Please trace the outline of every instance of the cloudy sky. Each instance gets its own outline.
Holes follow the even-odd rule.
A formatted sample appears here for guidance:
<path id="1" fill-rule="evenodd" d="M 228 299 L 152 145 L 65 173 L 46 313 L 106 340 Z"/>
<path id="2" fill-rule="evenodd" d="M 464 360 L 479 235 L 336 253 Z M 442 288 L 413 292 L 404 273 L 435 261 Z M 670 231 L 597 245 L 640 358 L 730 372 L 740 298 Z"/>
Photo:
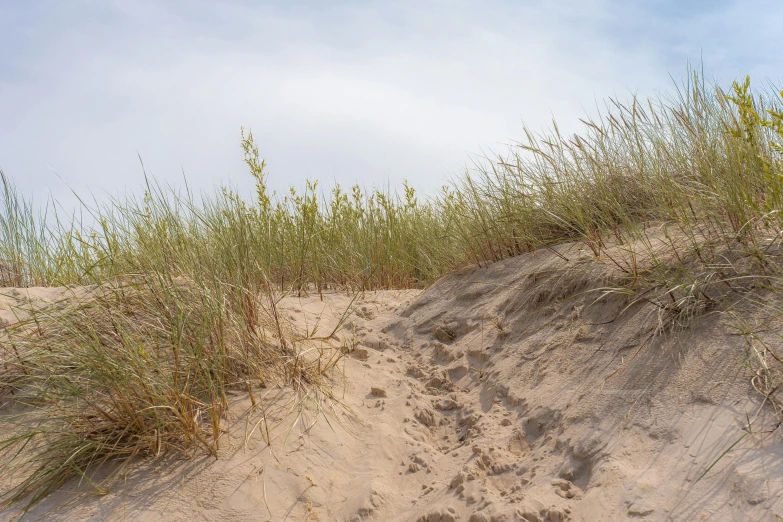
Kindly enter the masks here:
<path id="1" fill-rule="evenodd" d="M 429 192 L 462 169 L 473 153 L 496 148 L 522 135 L 522 121 L 534 128 L 544 127 L 553 116 L 568 130 L 576 129 L 577 118 L 607 96 L 647 95 L 670 89 L 671 77 L 683 79 L 688 61 L 703 62 L 706 73 L 723 84 L 746 74 L 779 84 L 783 69 L 783 38 L 776 23 L 783 18 L 783 2 L 747 0 L 671 0 L 447 1 L 443 0 L 267 2 L 244 0 L 1 0 L 0 5 L 0 166 L 26 194 L 52 195 L 67 202 L 69 189 L 115 194 L 140 188 L 144 178 L 137 153 L 152 176 L 181 185 L 183 170 L 191 187 L 201 190 L 228 183 L 248 191 L 252 184 L 243 167 L 239 145 L 239 126 L 251 127 L 269 167 L 270 183 L 279 190 L 312 177 L 326 183 L 397 184 L 402 178 Z"/>

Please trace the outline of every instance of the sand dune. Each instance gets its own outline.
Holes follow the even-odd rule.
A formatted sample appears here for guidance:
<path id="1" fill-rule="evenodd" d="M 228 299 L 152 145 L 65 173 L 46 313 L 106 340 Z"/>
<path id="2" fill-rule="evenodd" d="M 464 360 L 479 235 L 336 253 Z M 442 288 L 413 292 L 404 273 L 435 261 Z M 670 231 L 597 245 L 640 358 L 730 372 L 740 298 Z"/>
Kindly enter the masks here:
<path id="1" fill-rule="evenodd" d="M 742 363 L 744 341 L 721 326 L 721 315 L 707 315 L 686 331 L 661 331 L 654 309 L 642 303 L 629 308 L 620 295 L 594 302 L 608 275 L 563 246 L 569 262 L 546 250 L 450 275 L 425 291 L 388 291 L 364 294 L 355 303 L 356 311 L 331 342 L 355 347 L 334 378 L 342 403 L 323 416 L 311 408 L 290 412 L 291 396 L 284 391 L 267 390 L 265 404 L 275 424 L 271 446 L 264 443 L 258 415 L 249 414 L 249 399 L 237 394 L 231 408 L 236 420 L 217 459 L 204 456 L 185 461 L 168 457 L 140 462 L 107 496 L 72 496 L 78 481 L 68 483 L 25 515 L 28 520 L 129 520 L 152 521 L 207 520 L 469 521 L 740 520 L 783 520 L 783 448 L 776 418 L 751 386 L 748 371 Z M 352 302 L 344 293 L 284 299 L 282 309 L 300 329 L 329 331 Z M 15 319 L 9 306 L 30 296 L 43 306 L 62 295 L 51 289 L 32 289 L 4 299 L 0 312 L 8 324 Z M 0 512 L 0 520 L 12 520 L 17 510 Z M 748 419 L 752 420 L 754 434 L 745 434 Z"/>

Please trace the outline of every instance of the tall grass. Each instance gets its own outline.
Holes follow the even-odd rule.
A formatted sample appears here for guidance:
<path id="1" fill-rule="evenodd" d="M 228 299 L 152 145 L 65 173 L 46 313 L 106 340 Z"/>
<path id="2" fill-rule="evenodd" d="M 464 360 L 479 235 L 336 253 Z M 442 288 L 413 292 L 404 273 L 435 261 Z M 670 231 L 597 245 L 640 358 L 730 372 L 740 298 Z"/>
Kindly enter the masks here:
<path id="1" fill-rule="evenodd" d="M 94 224 L 36 214 L 5 177 L 0 226 L 0 285 L 95 285 L 89 296 L 33 313 L 33 319 L 7 328 L 0 344 L 0 394 L 19 405 L 13 428 L 0 442 L 2 474 L 24 477 L 4 498 L 38 500 L 72 475 L 82 475 L 97 462 L 174 450 L 189 454 L 199 447 L 215 453 L 225 421 L 227 387 L 294 386 L 302 393 L 327 394 L 326 376 L 341 353 L 307 351 L 278 318 L 275 294 L 424 286 L 450 270 L 472 264 L 480 265 L 565 242 L 580 242 L 592 258 L 619 274 L 616 287 L 603 289 L 657 306 L 662 328 L 686 327 L 701 314 L 719 310 L 748 341 L 748 363 L 759 391 L 779 409 L 780 366 L 779 337 L 759 336 L 750 316 L 777 325 L 783 288 L 779 245 L 783 230 L 783 93 L 751 93 L 749 82 L 735 83 L 727 93 L 695 74 L 671 96 L 621 103 L 610 99 L 599 117 L 585 120 L 583 132 L 566 136 L 556 126 L 541 135 L 525 128 L 525 139 L 497 157 L 489 157 L 433 197 L 421 198 L 406 184 L 400 192 L 338 187 L 323 193 L 316 182 L 280 195 L 269 192 L 266 168 L 250 132 L 241 134 L 245 164 L 256 181 L 256 194 L 248 201 L 227 188 L 202 198 L 150 182 L 143 194 L 84 208 Z"/>
<path id="2" fill-rule="evenodd" d="M 170 228 L 165 244 L 142 250 L 124 264 L 125 272 L 99 280 L 100 270 L 91 272 L 90 279 L 98 284 L 65 290 L 60 301 L 44 308 L 21 305 L 19 309 L 30 317 L 5 328 L 0 343 L 0 400 L 4 433 L 0 437 L 0 481 L 10 485 L 0 495 L 0 504 L 28 498 L 31 505 L 76 475 L 103 493 L 107 485 L 95 483 L 88 473 L 105 463 L 127 462 L 135 456 L 155 456 L 170 450 L 189 457 L 199 450 L 216 456 L 228 419 L 228 390 L 233 388 L 249 394 L 255 407 L 265 389 L 285 387 L 294 390 L 294 400 L 319 405 L 331 397 L 329 376 L 345 349 L 310 341 L 290 329 L 277 313 L 277 294 L 263 274 L 248 260 L 239 236 L 223 238 L 235 242 L 234 259 L 218 259 L 203 249 L 191 251 L 189 261 L 184 258 L 188 246 L 176 240 L 184 231 Z M 179 255 L 175 263 L 166 263 L 169 247 Z"/>
<path id="3" fill-rule="evenodd" d="M 401 192 L 335 187 L 324 193 L 315 181 L 283 194 L 269 193 L 265 164 L 250 133 L 243 132 L 241 144 L 247 166 L 256 183 L 256 196 L 247 201 L 228 188 L 200 198 L 149 181 L 142 197 L 128 196 L 84 211 L 97 225 L 61 221 L 55 212 L 40 218 L 3 175 L 3 211 L 0 215 L 2 283 L 10 286 L 84 284 L 146 270 L 137 259 L 185 272 L 205 262 L 222 270 L 235 270 L 240 262 L 284 290 L 310 291 L 328 287 L 381 288 L 424 286 L 449 270 L 468 264 L 490 262 L 566 241 L 581 241 L 599 258 L 609 236 L 622 243 L 639 239 L 638 232 L 653 223 L 664 223 L 682 232 L 695 246 L 701 239 L 753 241 L 760 227 L 775 235 L 781 222 L 781 96 L 765 92 L 753 96 L 748 82 L 735 83 L 728 93 L 695 74 L 671 96 L 623 103 L 610 99 L 597 119 L 585 119 L 583 133 L 564 136 L 556 125 L 542 135 L 525 128 L 525 139 L 497 157 L 489 157 L 445 187 L 440 194 L 422 199 L 405 183 Z"/>
<path id="4" fill-rule="evenodd" d="M 754 100 L 746 84 L 734 86 L 735 96 L 730 96 L 695 75 L 674 97 L 642 101 L 635 99 L 624 105 L 611 100 L 597 120 L 584 120 L 584 133 L 564 137 L 556 126 L 548 133 L 537 135 L 526 128 L 526 138 L 508 153 L 458 180 L 449 208 L 459 215 L 461 241 L 477 260 L 493 261 L 528 250 L 569 240 L 581 240 L 598 256 L 603 250 L 607 233 L 622 241 L 636 238 L 636 231 L 653 222 L 669 223 L 691 235 L 709 235 L 712 239 L 751 236 L 759 223 L 775 233 L 780 222 L 780 117 L 781 98 L 766 96 Z M 749 122 L 749 113 L 764 114 L 773 120 Z"/>
<path id="5" fill-rule="evenodd" d="M 5 211 L 0 220 L 6 239 L 0 246 L 0 263 L 7 275 L 0 283 L 10 286 L 90 284 L 162 266 L 185 275 L 204 265 L 215 268 L 224 276 L 260 277 L 268 279 L 281 291 L 318 291 L 326 288 L 357 289 L 422 287 L 446 271 L 459 265 L 458 253 L 449 236 L 450 224 L 435 203 L 419 201 L 414 190 L 406 184 L 401 194 L 374 189 L 366 191 L 356 185 L 347 191 L 338 185 L 326 194 L 319 191 L 317 182 L 308 182 L 301 192 L 293 188 L 281 195 L 268 192 L 265 164 L 260 158 L 251 133 L 242 135 L 242 145 L 249 170 L 256 180 L 256 197 L 249 202 L 227 188 L 201 198 L 149 181 L 142 197 L 128 196 L 84 211 L 96 225 L 75 222 L 65 227 L 59 221 L 34 215 L 32 204 L 21 199 L 6 179 L 4 199 Z"/>

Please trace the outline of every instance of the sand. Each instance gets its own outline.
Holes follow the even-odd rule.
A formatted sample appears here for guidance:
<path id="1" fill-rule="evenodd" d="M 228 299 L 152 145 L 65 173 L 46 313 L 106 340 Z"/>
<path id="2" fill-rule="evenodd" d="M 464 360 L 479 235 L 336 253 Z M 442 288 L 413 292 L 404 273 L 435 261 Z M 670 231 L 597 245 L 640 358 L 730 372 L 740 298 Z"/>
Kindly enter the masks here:
<path id="1" fill-rule="evenodd" d="M 750 374 L 742 362 L 744 340 L 725 331 L 720 314 L 708 315 L 687 331 L 659 332 L 654 309 L 641 303 L 619 314 L 627 303 L 615 295 L 594 303 L 603 275 L 568 247 L 561 247 L 569 262 L 546 250 L 450 275 L 425 291 L 390 291 L 367 293 L 355 301 L 356 311 L 332 341 L 356 348 L 340 365 L 344 378 L 335 374 L 335 392 L 344 404 L 323 417 L 310 409 L 301 415 L 272 407 L 287 404 L 290 394 L 269 390 L 266 402 L 278 424 L 271 446 L 265 443 L 255 417 L 247 417 L 248 399 L 237 393 L 231 408 L 236 420 L 216 460 L 205 455 L 189 460 L 168 457 L 140 462 L 105 496 L 73 496 L 74 480 L 27 513 L 24 520 L 252 521 L 466 521 L 759 520 L 783 521 L 783 444 L 774 414 L 750 385 Z M 331 330 L 352 300 L 344 294 L 284 298 L 282 309 L 300 329 Z M 9 305 L 31 297 L 43 306 L 64 294 L 62 289 L 29 289 L 0 303 L 0 318 L 14 321 Z M 11 520 L 19 511 L 0 511 L 0 521 Z M 745 438 L 721 458 L 721 454 L 745 434 Z M 742 431 L 752 418 L 754 434 Z"/>

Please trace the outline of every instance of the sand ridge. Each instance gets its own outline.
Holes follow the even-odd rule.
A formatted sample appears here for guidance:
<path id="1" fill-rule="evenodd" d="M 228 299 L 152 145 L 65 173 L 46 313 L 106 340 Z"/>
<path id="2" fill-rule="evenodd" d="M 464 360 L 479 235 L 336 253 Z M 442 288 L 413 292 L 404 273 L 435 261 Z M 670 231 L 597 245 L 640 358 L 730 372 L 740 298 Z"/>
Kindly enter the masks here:
<path id="1" fill-rule="evenodd" d="M 542 251 L 452 274 L 425 291 L 369 292 L 357 298 L 339 293 L 284 298 L 280 307 L 300 330 L 329 332 L 351 305 L 356 310 L 330 342 L 350 347 L 334 383 L 344 407 L 332 409 L 328 422 L 311 409 L 300 415 L 285 408 L 274 410 L 280 423 L 271 446 L 267 446 L 246 413 L 249 400 L 237 393 L 232 408 L 237 418 L 218 459 L 201 457 L 186 461 L 169 458 L 141 463 L 105 497 L 80 497 L 70 504 L 72 482 L 31 510 L 25 520 L 339 520 L 462 521 L 478 522 L 572 520 L 783 520 L 783 445 L 778 432 L 748 436 L 721 459 L 721 454 L 743 434 L 743 423 L 752 416 L 760 433 L 777 422 L 751 387 L 747 370 L 741 363 L 741 340 L 725 333 L 718 316 L 707 316 L 691 331 L 658 333 L 653 311 L 643 305 L 630 308 L 617 296 L 596 303 L 590 288 L 601 286 L 603 274 L 570 252 L 566 261 L 550 252 Z M 269 391 L 268 403 L 288 404 L 285 392 Z M 15 512 L 0 513 L 0 520 L 10 520 Z M 717 460 L 711 472 L 699 478 Z"/>

